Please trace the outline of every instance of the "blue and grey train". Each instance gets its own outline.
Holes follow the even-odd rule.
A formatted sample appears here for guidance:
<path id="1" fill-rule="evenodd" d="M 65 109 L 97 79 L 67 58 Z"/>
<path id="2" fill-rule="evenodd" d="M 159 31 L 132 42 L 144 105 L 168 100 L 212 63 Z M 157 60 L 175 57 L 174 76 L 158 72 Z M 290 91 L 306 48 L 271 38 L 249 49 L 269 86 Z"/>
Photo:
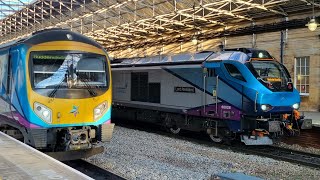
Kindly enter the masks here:
<path id="1" fill-rule="evenodd" d="M 111 65 L 114 82 L 113 87 L 113 114 L 116 119 L 131 119 L 162 124 L 173 133 L 178 133 L 182 129 L 194 131 L 206 131 L 212 140 L 216 142 L 238 138 L 247 145 L 265 145 L 273 143 L 273 138 L 281 136 L 287 131 L 293 132 L 301 128 L 311 128 L 311 120 L 305 120 L 296 114 L 300 104 L 300 96 L 298 91 L 294 88 L 289 74 L 285 66 L 277 61 L 266 51 L 262 50 L 242 48 L 215 53 L 209 51 L 192 54 L 193 53 L 136 58 L 114 60 Z"/>
<path id="2" fill-rule="evenodd" d="M 112 93 L 110 63 L 106 52 L 103 47 L 96 42 L 80 34 L 65 29 L 51 29 L 36 32 L 26 38 L 4 44 L 0 48 L 0 130 L 23 141 L 32 146 L 62 160 L 83 158 L 104 151 L 103 146 L 97 146 L 97 142 L 110 140 L 114 124 L 111 123 L 111 107 Z"/>

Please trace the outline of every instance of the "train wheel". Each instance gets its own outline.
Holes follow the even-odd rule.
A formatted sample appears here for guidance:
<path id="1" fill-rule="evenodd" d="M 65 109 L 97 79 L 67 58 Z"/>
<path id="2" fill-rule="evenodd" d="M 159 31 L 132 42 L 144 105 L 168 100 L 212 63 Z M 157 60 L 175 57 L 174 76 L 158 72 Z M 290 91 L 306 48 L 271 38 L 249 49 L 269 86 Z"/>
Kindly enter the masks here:
<path id="1" fill-rule="evenodd" d="M 181 128 L 176 127 L 178 126 L 174 126 L 170 128 L 169 127 L 169 131 L 174 134 L 179 134 L 179 133 L 181 130 Z"/>
<path id="2" fill-rule="evenodd" d="M 212 132 L 215 130 L 210 128 L 208 130 L 207 128 L 207 133 L 212 141 L 216 143 L 220 143 L 223 142 L 224 132 L 224 130 L 223 129 L 219 129 L 218 133 Z"/>
<path id="3" fill-rule="evenodd" d="M 222 138 L 221 138 L 217 136 L 212 135 L 214 134 L 209 134 L 210 139 L 214 142 L 217 143 L 221 143 L 223 141 Z"/>

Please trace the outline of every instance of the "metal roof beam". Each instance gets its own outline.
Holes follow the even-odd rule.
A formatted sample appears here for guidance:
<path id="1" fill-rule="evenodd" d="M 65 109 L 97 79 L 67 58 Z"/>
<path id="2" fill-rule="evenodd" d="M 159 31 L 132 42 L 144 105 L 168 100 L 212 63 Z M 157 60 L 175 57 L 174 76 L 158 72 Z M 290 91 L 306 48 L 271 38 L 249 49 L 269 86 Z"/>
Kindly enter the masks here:
<path id="1" fill-rule="evenodd" d="M 315 6 L 320 7 L 320 4 L 318 3 L 313 2 L 315 1 L 305 0 L 299 0 L 306 3 L 307 4 L 311 4 L 312 5 L 313 4 Z"/>
<path id="2" fill-rule="evenodd" d="M 59 11 L 60 10 L 55 9 L 55 7 L 51 5 L 51 4 L 46 1 L 43 0 L 42 2 L 51 8 L 49 9 L 52 10 L 53 10 L 61 15 L 65 15 L 63 14 Z M 53 17 L 54 17 L 54 16 L 53 15 Z"/>
<path id="3" fill-rule="evenodd" d="M 261 4 L 253 3 L 253 0 L 247 1 L 239 0 L 235 0 L 232 2 L 237 3 L 244 4 L 252 8 L 254 8 L 261 9 L 261 10 L 273 12 L 273 13 L 282 15 L 284 16 L 288 16 L 288 14 L 284 12 L 282 12 L 268 8 L 265 6 L 272 4 L 270 3 L 274 1 L 270 1 L 269 3 Z M 279 2 L 284 2 L 289 0 L 279 0 Z"/>
<path id="4" fill-rule="evenodd" d="M 59 4 L 63 5 L 62 6 L 66 8 L 70 11 L 72 11 L 72 9 L 64 4 L 65 3 L 60 1 Z"/>
<path id="5" fill-rule="evenodd" d="M 201 16 L 193 14 L 194 15 L 182 12 L 180 12 L 178 11 L 177 13 L 183 16 L 190 18 L 194 18 L 195 20 L 199 20 L 209 22 L 213 24 L 222 25 L 224 25 L 224 23 L 213 20 L 211 20 L 207 18 L 204 17 L 206 16 Z"/>
<path id="6" fill-rule="evenodd" d="M 162 26 L 155 23 L 144 21 L 140 21 L 139 23 L 138 21 L 138 26 L 140 25 L 147 26 L 149 28 L 153 28 L 157 30 L 159 29 L 167 31 L 177 31 L 171 28 Z"/>

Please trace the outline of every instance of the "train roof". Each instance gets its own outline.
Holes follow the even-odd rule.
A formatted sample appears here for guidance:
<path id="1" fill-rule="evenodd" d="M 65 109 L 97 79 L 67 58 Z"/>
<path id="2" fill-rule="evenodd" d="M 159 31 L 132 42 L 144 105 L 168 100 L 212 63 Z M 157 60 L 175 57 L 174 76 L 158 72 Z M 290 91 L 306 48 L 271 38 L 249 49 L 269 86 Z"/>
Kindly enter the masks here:
<path id="1" fill-rule="evenodd" d="M 1 46 L 0 44 L 0 49 L 3 49 L 8 48 L 13 45 L 17 44 L 17 43 L 22 41 L 23 40 L 25 39 L 20 39 L 18 40 L 10 41 L 10 42 L 2 44 Z"/>
<path id="2" fill-rule="evenodd" d="M 224 49 L 224 51 L 238 51 L 242 52 L 246 54 L 252 59 L 274 59 L 269 53 L 268 51 L 259 49 L 251 48 L 231 48 L 227 49 Z"/>
<path id="3" fill-rule="evenodd" d="M 68 29 L 57 28 L 54 28 L 50 29 L 46 29 L 42 30 L 32 33 L 32 35 L 28 36 L 28 37 L 13 41 L 0 45 L 0 50 L 5 49 L 18 44 L 23 43 L 27 44 L 34 45 L 46 42 L 55 41 L 67 41 L 71 40 L 74 41 L 81 42 L 92 45 L 98 48 L 103 48 L 100 44 L 93 40 L 79 33 L 74 32 Z"/>
<path id="4" fill-rule="evenodd" d="M 176 64 L 174 65 L 181 64 L 186 64 L 190 63 L 193 64 L 197 63 L 201 63 L 211 55 L 215 52 L 201 52 L 199 53 L 184 53 L 172 55 L 162 55 L 147 57 L 140 57 L 130 58 L 116 59 L 112 60 L 111 63 L 112 67 L 122 66 L 136 66 L 155 65 L 165 65 Z"/>
<path id="5" fill-rule="evenodd" d="M 245 62 L 250 60 L 251 58 L 251 54 L 247 54 L 243 52 L 239 51 L 226 51 L 216 52 L 216 53 L 212 51 L 203 51 L 205 52 L 191 53 L 184 53 L 173 55 L 162 55 L 147 57 L 124 58 L 122 59 L 115 59 L 111 61 L 111 65 L 113 68 L 122 67 L 153 66 L 166 65 L 170 65 L 193 64 L 200 64 L 205 61 L 210 62 L 228 60 L 238 61 L 242 63 L 246 63 Z"/>

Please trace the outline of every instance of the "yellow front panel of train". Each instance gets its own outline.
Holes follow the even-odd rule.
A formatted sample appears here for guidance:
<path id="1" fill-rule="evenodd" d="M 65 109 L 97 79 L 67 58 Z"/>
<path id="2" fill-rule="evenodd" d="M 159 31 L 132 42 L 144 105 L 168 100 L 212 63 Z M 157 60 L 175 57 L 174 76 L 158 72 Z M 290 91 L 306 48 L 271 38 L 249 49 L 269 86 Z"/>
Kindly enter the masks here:
<path id="1" fill-rule="evenodd" d="M 95 122 L 94 115 L 94 108 L 103 102 L 107 102 L 107 109 L 111 108 L 111 78 L 109 78 L 110 81 L 108 90 L 101 95 L 96 97 L 92 97 L 79 99 L 72 99 L 52 98 L 41 95 L 32 90 L 29 73 L 29 60 L 30 52 L 35 51 L 42 51 L 65 50 L 69 50 L 80 51 L 105 55 L 104 51 L 91 45 L 86 44 L 78 42 L 64 41 L 60 41 L 56 42 L 50 42 L 37 45 L 33 46 L 29 49 L 28 55 L 26 60 L 27 62 L 27 73 L 26 71 L 28 97 L 30 105 L 34 110 L 34 103 L 36 102 L 41 104 L 51 109 L 52 115 L 52 125 L 63 124 L 77 124 Z M 109 72 L 108 76 L 111 76 L 110 71 L 106 71 Z"/>

